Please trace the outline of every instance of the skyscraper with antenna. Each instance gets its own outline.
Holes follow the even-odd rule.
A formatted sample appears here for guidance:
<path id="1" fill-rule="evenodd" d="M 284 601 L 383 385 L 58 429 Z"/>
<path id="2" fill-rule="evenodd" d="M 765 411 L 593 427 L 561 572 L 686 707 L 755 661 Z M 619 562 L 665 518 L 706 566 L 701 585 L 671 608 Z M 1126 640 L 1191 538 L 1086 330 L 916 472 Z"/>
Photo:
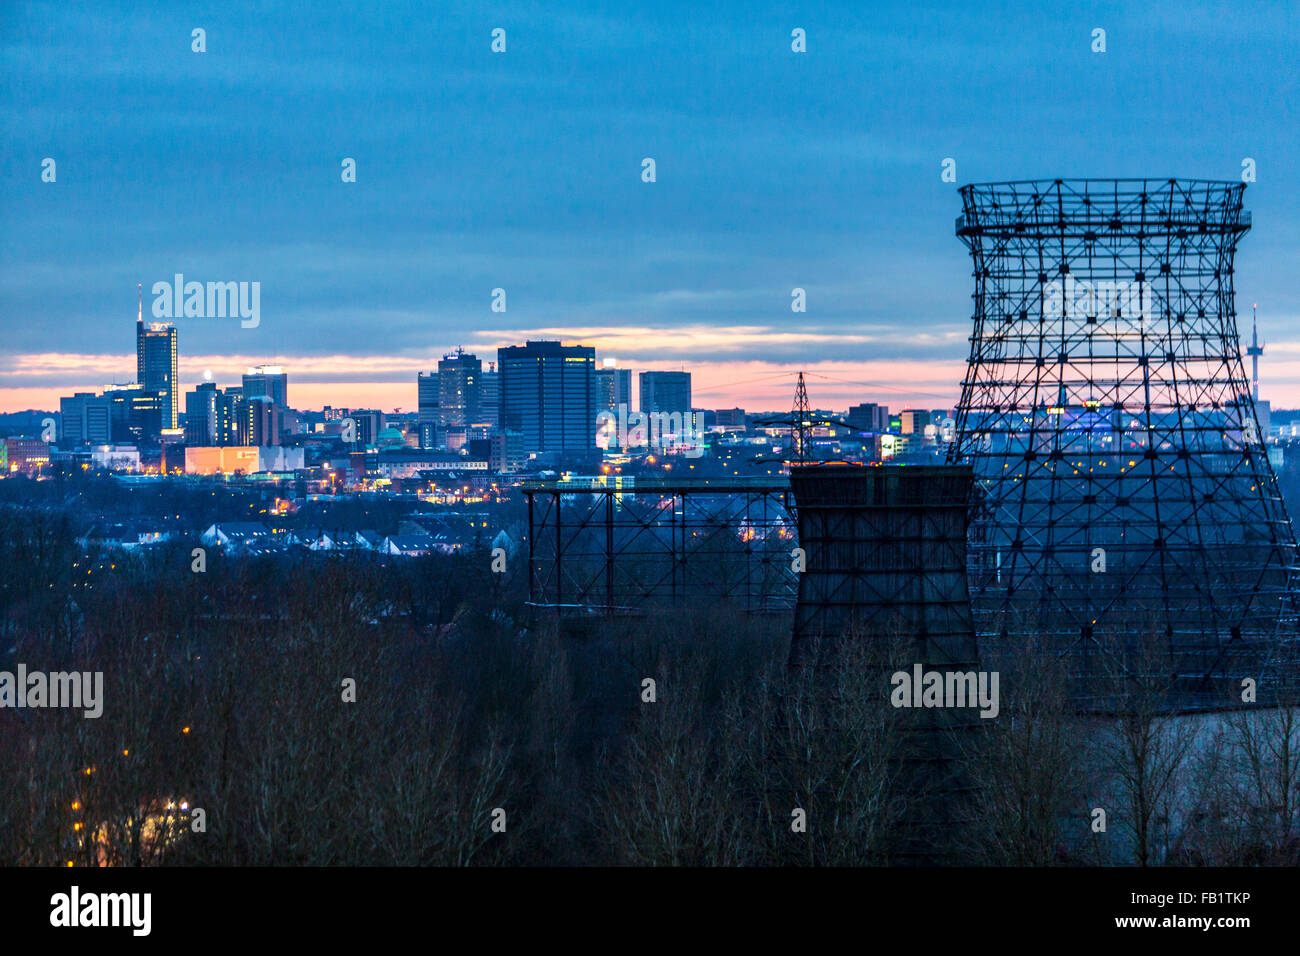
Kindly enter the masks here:
<path id="1" fill-rule="evenodd" d="M 161 411 L 161 430 L 174 430 L 178 424 L 177 328 L 169 323 L 144 323 L 142 308 L 142 284 L 138 284 L 138 307 L 136 337 L 137 351 L 137 381 L 147 391 L 160 393 L 162 402 Z"/>
<path id="2" fill-rule="evenodd" d="M 1259 386 L 1259 359 L 1265 348 L 1258 340 L 1257 327 L 1257 303 L 1253 303 L 1252 308 L 1252 344 L 1247 350 L 1247 354 L 1252 358 L 1252 391 L 1253 397 L 1256 402 L 1260 401 Z"/>

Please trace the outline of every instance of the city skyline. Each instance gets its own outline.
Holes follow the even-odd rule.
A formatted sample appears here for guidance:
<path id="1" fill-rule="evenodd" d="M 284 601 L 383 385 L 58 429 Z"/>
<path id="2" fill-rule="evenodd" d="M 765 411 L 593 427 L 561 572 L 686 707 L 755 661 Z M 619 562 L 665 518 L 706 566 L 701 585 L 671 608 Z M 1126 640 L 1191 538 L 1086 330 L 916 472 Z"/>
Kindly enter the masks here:
<path id="1" fill-rule="evenodd" d="M 484 14 L 450 10 L 436 23 L 402 15 L 364 20 L 318 10 L 297 19 L 227 10 L 206 19 L 207 51 L 191 51 L 189 19 L 44 11 L 58 29 L 37 30 L 32 15 L 7 10 L 0 57 L 17 81 L 0 94 L 0 120 L 18 145 L 0 161 L 7 231 L 0 302 L 7 324 L 0 410 L 54 409 L 58 396 L 130 379 L 130 354 L 116 329 L 136 290 L 180 273 L 205 281 L 261 283 L 261 321 L 177 319 L 183 391 L 204 379 L 232 380 L 248 365 L 281 364 L 294 372 L 296 404 L 415 409 L 414 376 L 455 345 L 480 354 L 535 338 L 590 346 L 634 369 L 691 370 L 701 406 L 787 407 L 797 370 L 808 370 L 813 403 L 839 408 L 868 399 L 926 406 L 956 401 L 970 334 L 969 268 L 951 231 L 962 183 L 1043 176 L 1152 174 L 1234 180 L 1253 162 L 1246 204 L 1256 218 L 1237 279 L 1240 331 L 1257 301 L 1265 340 L 1261 394 L 1279 408 L 1300 406 L 1300 296 L 1287 269 L 1300 242 L 1300 202 L 1291 189 L 1300 152 L 1289 63 L 1300 44 L 1300 26 L 1284 5 L 1255 6 L 1246 25 L 1203 6 L 1078 9 L 1044 28 L 1033 6 L 1007 3 L 923 16 L 903 4 L 805 15 L 771 8 L 720 7 L 707 21 L 672 7 L 616 20 L 595 12 L 546 14 L 515 4 Z M 492 54 L 489 32 L 499 26 L 510 36 L 506 53 Z M 82 67 L 48 82 L 74 47 Z M 1090 32 L 1107 29 L 1108 53 L 1090 50 Z M 791 51 L 794 27 L 807 31 L 807 53 Z M 791 313 L 792 290 L 805 289 L 807 312 Z M 1079 116 L 1062 115 L 1060 102 L 1089 103 Z M 57 180 L 42 182 L 44 158 L 57 161 Z M 496 288 L 507 290 L 508 310 L 492 311 Z M 645 157 L 656 159 L 655 182 L 642 182 Z M 356 161 L 356 182 L 341 180 L 343 160 Z M 955 159 L 955 182 L 941 179 L 944 159 Z M 1197 109 L 1211 95 L 1226 108 Z"/>
<path id="2" fill-rule="evenodd" d="M 586 339 L 572 340 L 559 330 L 543 330 L 555 337 L 535 341 L 557 341 L 564 345 L 595 348 L 601 362 L 617 361 L 619 370 L 636 374 L 686 373 L 693 382 L 713 382 L 715 387 L 689 388 L 701 400 L 691 403 L 697 408 L 749 407 L 756 410 L 780 409 L 788 405 L 800 371 L 814 379 L 814 392 L 822 398 L 821 407 L 846 407 L 861 401 L 864 394 L 878 392 L 882 403 L 898 407 L 952 404 L 960 387 L 944 390 L 938 377 L 931 384 L 936 391 L 910 389 L 886 382 L 849 381 L 841 376 L 839 363 L 822 361 L 796 369 L 776 369 L 769 363 L 679 363 L 679 367 L 639 366 L 620 357 L 603 354 Z M 326 407 L 375 408 L 407 414 L 418 413 L 418 385 L 413 379 L 381 384 L 340 381 L 295 381 L 294 393 L 308 398 L 290 403 L 287 407 L 318 411 Z M 269 359 L 254 355 L 188 357 L 177 343 L 174 358 L 180 370 L 176 394 L 183 414 L 184 396 L 202 384 L 233 387 L 266 370 L 280 376 L 294 373 L 285 358 Z M 97 391 L 135 382 L 140 370 L 123 373 L 105 361 L 113 377 L 98 383 L 86 377 L 84 385 L 50 388 L 54 398 L 50 409 L 58 409 L 59 399 L 74 392 Z M 433 371 L 457 354 L 454 350 L 425 361 L 405 359 L 401 367 L 415 377 Z M 170 342 L 179 342 L 178 320 L 144 322 L 145 335 L 168 329 Z M 320 375 L 330 358 L 309 367 L 307 374 Z M 0 413 L 41 410 L 31 406 L 0 409 Z M 400 399 L 395 403 L 374 401 L 375 393 Z M 523 345 L 522 341 L 503 340 L 498 349 Z M 752 377 L 735 380 L 737 370 L 752 371 Z M 958 362 L 955 374 L 958 384 L 965 362 Z M 764 405 L 758 396 L 771 398 L 773 405 Z M 190 381 L 186 373 L 202 366 Z M 882 380 L 889 369 L 881 368 Z"/>

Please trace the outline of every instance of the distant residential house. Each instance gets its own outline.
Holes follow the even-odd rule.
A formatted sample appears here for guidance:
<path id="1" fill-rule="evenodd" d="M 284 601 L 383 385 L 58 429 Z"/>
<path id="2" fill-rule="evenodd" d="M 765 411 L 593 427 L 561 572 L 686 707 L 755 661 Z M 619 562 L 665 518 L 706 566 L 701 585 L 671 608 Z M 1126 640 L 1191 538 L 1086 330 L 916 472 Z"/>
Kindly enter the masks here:
<path id="1" fill-rule="evenodd" d="M 434 550 L 441 550 L 433 537 L 427 534 L 395 534 L 385 538 L 380 550 L 387 554 L 411 557 L 427 555 Z"/>
<path id="2" fill-rule="evenodd" d="M 107 523 L 97 523 L 80 539 L 83 544 L 97 544 L 105 547 L 125 549 L 129 550 L 164 542 L 172 538 L 173 533 L 143 519 L 129 519 L 123 522 Z"/>
<path id="3" fill-rule="evenodd" d="M 371 529 L 364 529 L 357 532 L 354 537 L 356 546 L 367 550 L 378 551 L 382 550 L 384 545 L 385 537 L 375 530 Z"/>
<path id="4" fill-rule="evenodd" d="M 513 539 L 506 531 L 502 530 L 491 540 L 491 549 L 501 548 L 505 550 L 507 556 L 513 556 L 517 547 L 516 543 Z"/>
<path id="5" fill-rule="evenodd" d="M 323 532 L 319 540 L 320 544 L 319 550 L 349 550 L 356 546 L 352 535 L 338 532 Z"/>
<path id="6" fill-rule="evenodd" d="M 223 522 L 212 525 L 200 535 L 200 541 L 205 545 L 251 554 L 282 550 L 285 540 L 263 524 L 256 522 Z"/>
<path id="7" fill-rule="evenodd" d="M 447 554 L 451 554 L 466 547 L 465 542 L 445 532 L 438 532 L 431 535 L 436 548 L 443 553 Z"/>
<path id="8" fill-rule="evenodd" d="M 350 536 L 328 532 L 318 529 L 301 529 L 290 534 L 291 543 L 302 545 L 313 551 L 325 551 L 346 549 L 354 546 Z"/>
<path id="9" fill-rule="evenodd" d="M 244 557 L 255 557 L 283 553 L 285 549 L 283 539 L 273 534 L 269 540 L 252 540 L 238 547 L 238 553 Z"/>
<path id="10" fill-rule="evenodd" d="M 486 516 L 445 513 L 441 514 L 412 514 L 401 530 L 418 527 L 430 534 L 444 546 L 440 549 L 448 552 L 486 545 L 493 535 L 487 525 Z"/>

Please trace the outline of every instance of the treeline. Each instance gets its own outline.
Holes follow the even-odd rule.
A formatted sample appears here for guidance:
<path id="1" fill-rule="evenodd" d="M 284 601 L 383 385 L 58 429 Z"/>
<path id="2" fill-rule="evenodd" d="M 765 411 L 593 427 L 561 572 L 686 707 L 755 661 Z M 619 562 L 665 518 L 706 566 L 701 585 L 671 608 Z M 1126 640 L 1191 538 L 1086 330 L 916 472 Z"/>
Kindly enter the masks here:
<path id="1" fill-rule="evenodd" d="M 1129 710 L 1115 717 L 1080 717 L 1064 699 L 1062 677 L 1027 648 L 1014 680 L 1004 679 L 999 718 L 945 728 L 889 703 L 888 670 L 907 661 L 907 647 L 848 640 L 824 649 L 816 666 L 789 668 L 789 617 L 745 616 L 729 608 L 695 605 L 644 619 L 596 619 L 564 628 L 528 613 L 523 563 L 493 575 L 488 553 L 415 559 L 307 554 L 245 561 L 210 552 L 205 572 L 193 572 L 187 541 L 136 556 L 83 553 L 57 513 L 0 510 L 1 669 L 104 671 L 104 714 L 95 720 L 71 710 L 0 710 L 0 863 L 7 865 L 387 865 L 885 865 L 915 862 L 1042 865 L 1296 863 L 1300 728 L 1290 708 L 1209 718 L 1162 718 L 1159 687 L 1135 687 Z"/>

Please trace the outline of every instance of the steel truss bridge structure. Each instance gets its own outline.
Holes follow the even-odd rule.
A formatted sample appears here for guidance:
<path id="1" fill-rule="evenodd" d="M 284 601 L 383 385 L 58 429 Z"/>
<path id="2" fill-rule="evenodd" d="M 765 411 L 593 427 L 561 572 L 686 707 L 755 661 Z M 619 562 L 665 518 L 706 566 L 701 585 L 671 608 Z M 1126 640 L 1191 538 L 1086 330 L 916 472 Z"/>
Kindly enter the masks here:
<path id="1" fill-rule="evenodd" d="M 974 260 L 973 335 L 949 461 L 974 467 L 978 501 L 972 516 L 968 568 L 977 629 L 984 643 L 1014 636 L 1034 641 L 1070 658 L 1072 673 L 1083 682 L 1121 667 L 1168 674 L 1185 706 L 1218 706 L 1240 696 L 1242 679 L 1292 674 L 1297 658 L 1292 600 L 1297 543 L 1268 458 L 1241 357 L 1234 300 L 1233 253 L 1250 225 L 1241 183 L 1192 180 L 1054 180 L 965 185 L 955 230 Z"/>
<path id="2" fill-rule="evenodd" d="M 783 478 L 671 479 L 610 476 L 524 483 L 522 490 L 528 502 L 529 534 L 530 604 L 564 614 L 606 615 L 640 613 L 659 608 L 681 608 L 683 602 L 725 603 L 751 613 L 788 612 L 795 606 L 798 582 L 791 555 L 797 543 L 789 482 Z"/>

